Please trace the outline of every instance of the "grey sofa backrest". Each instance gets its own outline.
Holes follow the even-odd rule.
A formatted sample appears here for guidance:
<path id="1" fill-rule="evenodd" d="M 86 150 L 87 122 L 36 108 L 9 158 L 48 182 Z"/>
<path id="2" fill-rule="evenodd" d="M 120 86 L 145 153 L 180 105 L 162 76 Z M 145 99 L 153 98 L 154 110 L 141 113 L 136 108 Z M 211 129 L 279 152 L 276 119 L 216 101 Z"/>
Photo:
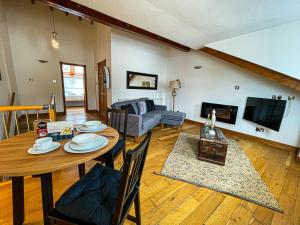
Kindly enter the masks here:
<path id="1" fill-rule="evenodd" d="M 111 108 L 116 109 L 121 109 L 121 106 L 129 104 L 132 104 L 134 109 L 137 114 L 138 112 L 137 102 L 148 100 L 148 98 L 140 98 L 138 99 L 134 99 L 125 101 L 117 102 L 113 103 L 111 106 Z"/>

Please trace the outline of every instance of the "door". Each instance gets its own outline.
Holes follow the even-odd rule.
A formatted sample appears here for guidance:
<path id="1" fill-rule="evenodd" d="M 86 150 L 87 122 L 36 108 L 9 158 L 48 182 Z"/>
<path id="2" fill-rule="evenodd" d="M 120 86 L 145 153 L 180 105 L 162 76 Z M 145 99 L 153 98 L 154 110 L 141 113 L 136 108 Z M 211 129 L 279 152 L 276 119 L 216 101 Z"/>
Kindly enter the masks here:
<path id="1" fill-rule="evenodd" d="M 104 69 L 104 68 L 106 65 L 106 60 L 104 60 L 98 63 L 98 84 L 99 102 L 99 112 L 100 120 L 104 122 L 105 122 L 106 118 L 107 100 L 107 96 L 106 79 Z"/>
<path id="2" fill-rule="evenodd" d="M 63 97 L 64 113 L 68 111 L 82 111 L 83 113 L 88 111 L 87 87 L 86 70 L 86 66 L 84 65 L 74 64 L 70 63 L 60 62 L 60 63 L 62 86 Z"/>

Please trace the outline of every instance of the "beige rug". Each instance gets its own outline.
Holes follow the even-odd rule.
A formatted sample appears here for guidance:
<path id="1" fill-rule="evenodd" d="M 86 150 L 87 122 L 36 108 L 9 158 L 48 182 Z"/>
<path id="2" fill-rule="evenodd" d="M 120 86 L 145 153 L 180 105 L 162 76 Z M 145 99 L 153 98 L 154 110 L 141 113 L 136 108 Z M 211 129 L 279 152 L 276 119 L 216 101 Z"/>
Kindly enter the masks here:
<path id="1" fill-rule="evenodd" d="M 240 198 L 277 211 L 282 212 L 277 201 L 257 172 L 250 161 L 236 141 L 228 138 L 229 145 L 228 146 L 225 166 L 221 166 L 214 164 L 198 160 L 197 156 L 199 136 L 185 133 L 181 133 L 172 151 L 165 162 L 160 174 L 168 177 L 211 189 L 220 192 L 232 195 Z"/>

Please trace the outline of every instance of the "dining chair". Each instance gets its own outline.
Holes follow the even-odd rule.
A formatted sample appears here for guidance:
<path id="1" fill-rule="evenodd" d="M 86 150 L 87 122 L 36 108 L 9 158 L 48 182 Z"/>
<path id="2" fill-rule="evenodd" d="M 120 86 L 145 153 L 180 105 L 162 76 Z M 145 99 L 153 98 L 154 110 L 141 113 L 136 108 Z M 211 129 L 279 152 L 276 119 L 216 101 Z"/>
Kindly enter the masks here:
<path id="1" fill-rule="evenodd" d="M 104 162 L 106 166 L 107 166 L 114 169 L 114 161 L 119 155 L 122 151 L 123 158 L 123 162 L 125 161 L 126 147 L 127 125 L 128 114 L 128 110 L 126 108 L 125 110 L 119 109 L 112 109 L 108 108 L 107 110 L 106 117 L 106 123 L 109 127 L 110 126 L 118 131 L 120 135 L 120 137 L 116 145 L 109 151 L 103 155 L 100 156 L 94 159 L 95 160 L 100 162 Z M 85 173 L 85 164 L 79 164 L 78 167 L 79 173 L 79 177 L 82 177 Z"/>
<path id="2" fill-rule="evenodd" d="M 108 167 L 97 164 L 83 177 L 68 189 L 60 198 L 56 203 L 56 208 L 49 213 L 49 217 L 53 224 L 64 225 L 86 224 L 107 225 L 121 225 L 127 219 L 139 225 L 141 224 L 140 191 L 140 183 L 151 136 L 150 130 L 147 135 L 140 145 L 133 150 L 129 150 L 126 154 L 122 172 Z M 135 209 L 135 217 L 129 215 L 129 211 L 134 202 Z"/>

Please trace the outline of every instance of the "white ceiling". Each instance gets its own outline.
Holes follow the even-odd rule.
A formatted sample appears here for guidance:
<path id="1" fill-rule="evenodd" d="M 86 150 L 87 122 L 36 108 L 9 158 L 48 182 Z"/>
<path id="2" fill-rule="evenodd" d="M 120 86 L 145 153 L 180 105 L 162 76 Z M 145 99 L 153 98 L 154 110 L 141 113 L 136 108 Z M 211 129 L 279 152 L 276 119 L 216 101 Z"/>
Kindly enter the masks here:
<path id="1" fill-rule="evenodd" d="M 196 50 L 206 44 L 259 30 L 300 19 L 300 0 L 289 0 L 287 1 L 281 0 L 221 0 L 72 0 L 74 1 L 121 20 L 190 47 Z"/>

